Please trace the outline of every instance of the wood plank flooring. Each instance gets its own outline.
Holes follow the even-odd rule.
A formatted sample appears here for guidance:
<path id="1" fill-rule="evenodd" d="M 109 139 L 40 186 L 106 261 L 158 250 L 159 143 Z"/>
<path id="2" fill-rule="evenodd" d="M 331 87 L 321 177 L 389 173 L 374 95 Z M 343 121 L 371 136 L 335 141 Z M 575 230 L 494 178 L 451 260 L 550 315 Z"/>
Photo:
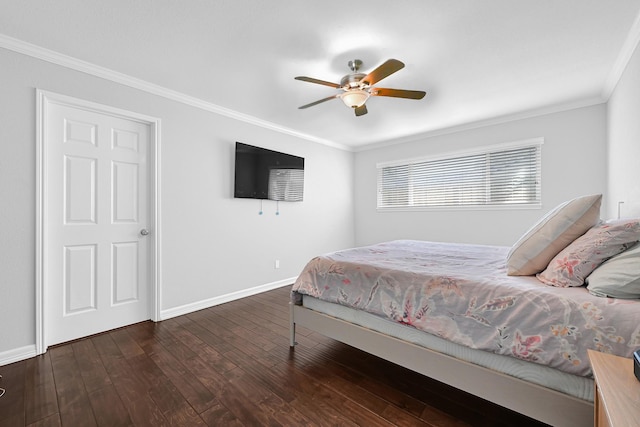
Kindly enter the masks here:
<path id="1" fill-rule="evenodd" d="M 0 367 L 0 386 L 7 390 L 0 400 L 0 426 L 6 426 L 300 426 L 541 426 L 537 422 L 305 329 L 297 328 L 298 345 L 292 352 L 288 344 L 288 300 L 290 287 L 285 287 L 157 323 L 145 322 L 50 348 L 45 355 Z"/>

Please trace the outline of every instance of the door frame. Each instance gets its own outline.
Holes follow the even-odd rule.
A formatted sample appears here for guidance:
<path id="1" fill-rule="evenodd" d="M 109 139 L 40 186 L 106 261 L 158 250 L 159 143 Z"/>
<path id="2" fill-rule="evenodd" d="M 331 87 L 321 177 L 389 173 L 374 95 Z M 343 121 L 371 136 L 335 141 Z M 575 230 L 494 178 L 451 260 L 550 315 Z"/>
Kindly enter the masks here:
<path id="1" fill-rule="evenodd" d="M 47 251 L 48 235 L 49 231 L 47 198 L 48 194 L 48 186 L 46 180 L 48 163 L 47 134 L 46 136 L 49 105 L 54 104 L 61 105 L 141 122 L 149 125 L 148 175 L 149 185 L 148 197 L 149 209 L 149 227 L 153 232 L 149 235 L 148 298 L 148 312 L 152 321 L 156 322 L 161 320 L 162 297 L 161 299 L 160 248 L 161 235 L 160 224 L 160 119 L 129 111 L 43 90 L 36 89 L 36 248 L 35 285 L 35 331 L 36 355 L 46 353 L 48 347 L 47 336 L 47 324 L 48 290 L 50 278 L 46 277 L 49 257 Z"/>

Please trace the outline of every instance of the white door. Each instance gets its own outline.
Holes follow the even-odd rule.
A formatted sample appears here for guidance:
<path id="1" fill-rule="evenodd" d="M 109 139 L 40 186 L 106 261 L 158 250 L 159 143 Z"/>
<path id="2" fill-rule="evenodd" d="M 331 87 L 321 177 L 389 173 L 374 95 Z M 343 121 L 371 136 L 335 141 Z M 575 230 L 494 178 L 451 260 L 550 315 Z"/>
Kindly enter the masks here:
<path id="1" fill-rule="evenodd" d="M 150 123 L 92 109 L 54 103 L 48 103 L 43 132 L 45 150 L 44 184 L 45 188 L 45 257 L 44 262 L 46 345 L 52 345 L 145 320 L 150 318 L 148 271 L 150 230 L 148 157 L 151 131 Z"/>

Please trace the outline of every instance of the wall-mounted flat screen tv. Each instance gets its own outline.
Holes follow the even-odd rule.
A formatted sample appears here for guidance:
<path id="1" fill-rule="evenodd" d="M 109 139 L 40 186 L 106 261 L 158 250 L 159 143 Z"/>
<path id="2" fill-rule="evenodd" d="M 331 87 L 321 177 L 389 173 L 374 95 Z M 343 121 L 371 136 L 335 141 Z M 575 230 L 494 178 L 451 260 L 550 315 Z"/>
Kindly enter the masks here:
<path id="1" fill-rule="evenodd" d="M 234 198 L 241 198 L 266 199 L 278 201 L 302 201 L 304 186 L 304 158 L 238 142 L 236 142 L 235 153 L 235 173 Z"/>

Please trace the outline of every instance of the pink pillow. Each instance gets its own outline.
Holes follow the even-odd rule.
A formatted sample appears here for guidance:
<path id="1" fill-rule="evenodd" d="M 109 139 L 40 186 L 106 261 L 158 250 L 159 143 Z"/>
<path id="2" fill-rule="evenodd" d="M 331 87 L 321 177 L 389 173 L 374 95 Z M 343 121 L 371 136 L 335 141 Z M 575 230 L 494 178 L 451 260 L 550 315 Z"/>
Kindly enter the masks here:
<path id="1" fill-rule="evenodd" d="M 595 226 L 564 249 L 552 259 L 544 271 L 536 275 L 539 280 L 548 285 L 560 287 L 582 286 L 587 276 L 606 260 L 626 250 L 640 240 L 640 219 L 626 219 L 605 222 Z"/>

